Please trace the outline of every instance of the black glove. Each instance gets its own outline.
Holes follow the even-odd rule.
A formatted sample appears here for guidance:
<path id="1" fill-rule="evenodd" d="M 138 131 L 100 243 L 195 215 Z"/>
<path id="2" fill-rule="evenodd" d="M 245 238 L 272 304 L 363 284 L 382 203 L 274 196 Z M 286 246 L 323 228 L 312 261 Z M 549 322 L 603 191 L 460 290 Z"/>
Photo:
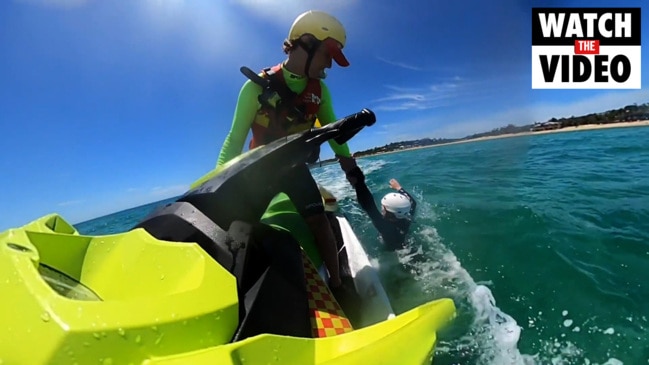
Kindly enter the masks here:
<path id="1" fill-rule="evenodd" d="M 352 186 L 353 187 L 355 187 L 359 182 L 364 183 L 365 179 L 365 177 L 363 173 L 360 169 L 359 167 L 355 167 L 346 173 L 346 177 L 349 182 Z"/>
<path id="2" fill-rule="evenodd" d="M 336 156 L 343 171 L 346 173 L 353 169 L 353 168 L 357 167 L 356 160 L 352 157 L 348 157 L 337 155 Z"/>

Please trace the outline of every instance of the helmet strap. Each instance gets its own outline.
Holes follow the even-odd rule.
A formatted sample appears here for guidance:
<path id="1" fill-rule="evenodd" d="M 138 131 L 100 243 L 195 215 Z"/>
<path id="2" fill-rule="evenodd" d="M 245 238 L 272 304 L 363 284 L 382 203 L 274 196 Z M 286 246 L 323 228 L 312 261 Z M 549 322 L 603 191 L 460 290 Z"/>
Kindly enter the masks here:
<path id="1" fill-rule="evenodd" d="M 310 78 L 309 71 L 312 61 L 318 49 L 322 42 L 314 38 L 313 37 L 310 41 L 306 42 L 301 39 L 296 40 L 296 44 L 304 49 L 307 53 L 307 60 L 306 60 L 304 72 L 307 77 Z"/>
<path id="2" fill-rule="evenodd" d="M 309 71 L 312 60 L 314 56 L 313 52 L 309 52 L 307 60 L 305 64 L 305 71 L 304 69 L 305 75 L 309 78 L 311 78 L 309 74 Z"/>

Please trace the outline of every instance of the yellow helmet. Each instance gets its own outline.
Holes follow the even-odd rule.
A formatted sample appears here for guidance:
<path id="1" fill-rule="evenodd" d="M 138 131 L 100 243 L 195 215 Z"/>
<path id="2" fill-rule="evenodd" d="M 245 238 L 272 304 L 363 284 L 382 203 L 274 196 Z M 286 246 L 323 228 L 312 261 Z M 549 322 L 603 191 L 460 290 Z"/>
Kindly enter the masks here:
<path id="1" fill-rule="evenodd" d="M 346 43 L 346 32 L 343 25 L 335 17 L 325 12 L 312 10 L 303 13 L 298 16 L 293 23 L 289 31 L 288 40 L 293 41 L 305 34 L 309 34 L 313 36 L 318 40 L 324 43 L 335 61 L 342 67 L 348 66 L 349 62 L 343 54 L 342 49 Z"/>

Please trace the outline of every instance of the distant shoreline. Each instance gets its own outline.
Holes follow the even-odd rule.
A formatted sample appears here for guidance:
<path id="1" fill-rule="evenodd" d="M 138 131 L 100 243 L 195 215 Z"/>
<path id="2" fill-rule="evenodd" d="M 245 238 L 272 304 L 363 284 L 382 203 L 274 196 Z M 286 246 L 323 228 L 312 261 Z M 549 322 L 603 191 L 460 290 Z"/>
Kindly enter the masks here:
<path id="1" fill-rule="evenodd" d="M 493 136 L 489 136 L 463 140 L 459 141 L 407 148 L 396 150 L 365 155 L 355 157 L 358 159 L 362 158 L 395 153 L 406 151 L 445 146 L 457 144 L 476 142 L 488 140 L 507 138 L 545 134 L 570 132 L 591 130 L 630 127 L 649 126 L 649 120 L 640 120 L 642 121 L 624 122 L 601 124 L 590 124 L 571 127 L 566 127 L 557 129 L 540 131 L 533 131 L 518 133 L 505 134 Z"/>

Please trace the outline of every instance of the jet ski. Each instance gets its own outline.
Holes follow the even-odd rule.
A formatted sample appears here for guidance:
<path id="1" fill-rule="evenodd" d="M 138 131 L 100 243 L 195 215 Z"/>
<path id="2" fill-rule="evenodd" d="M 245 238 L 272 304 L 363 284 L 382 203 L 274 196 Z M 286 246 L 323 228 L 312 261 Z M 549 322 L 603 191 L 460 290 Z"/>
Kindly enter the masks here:
<path id="1" fill-rule="evenodd" d="M 345 298 L 334 295 L 327 284 L 328 277 L 313 243 L 313 238 L 282 189 L 284 172 L 317 159 L 320 144 L 332 139 L 342 144 L 376 120 L 374 114 L 366 109 L 329 125 L 292 135 L 251 150 L 199 178 L 182 197 L 156 210 L 128 231 L 109 235 L 82 235 L 59 214 L 50 214 L 25 225 L 0 233 L 0 325 L 5 329 L 0 335 L 0 364 L 160 364 L 356 364 L 363 361 L 374 364 L 430 364 L 434 352 L 437 333 L 455 317 L 455 305 L 449 297 L 435 300 L 396 315 L 375 270 L 343 212 L 337 208 L 334 196 L 323 187 L 321 193 L 331 223 L 337 237 L 341 270 L 354 292 Z"/>

